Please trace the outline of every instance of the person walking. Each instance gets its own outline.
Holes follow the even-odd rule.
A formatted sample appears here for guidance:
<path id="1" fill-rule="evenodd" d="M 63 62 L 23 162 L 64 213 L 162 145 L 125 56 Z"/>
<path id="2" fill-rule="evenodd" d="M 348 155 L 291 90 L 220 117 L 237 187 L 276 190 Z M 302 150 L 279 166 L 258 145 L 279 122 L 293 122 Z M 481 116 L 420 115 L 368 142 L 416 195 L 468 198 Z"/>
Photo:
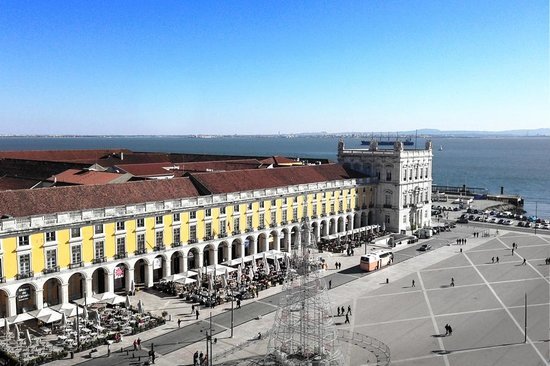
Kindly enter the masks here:
<path id="1" fill-rule="evenodd" d="M 451 336 L 453 331 L 452 327 L 450 326 L 452 325 L 448 325 L 448 335 Z"/>
<path id="2" fill-rule="evenodd" d="M 204 356 L 203 352 L 201 351 L 199 355 L 199 365 L 203 365 L 205 359 Z"/>
<path id="3" fill-rule="evenodd" d="M 340 307 L 337 307 L 337 316 L 340 316 L 341 314 Z"/>
<path id="4" fill-rule="evenodd" d="M 495 259 L 494 255 L 491 260 L 492 260 L 492 263 L 494 263 Z"/>
<path id="5" fill-rule="evenodd" d="M 347 313 L 345 316 L 345 324 L 350 324 L 349 316 Z"/>
<path id="6" fill-rule="evenodd" d="M 237 306 L 237 309 L 240 309 L 241 307 L 241 300 L 239 299 L 238 298 L 236 302 Z"/>
<path id="7" fill-rule="evenodd" d="M 345 314 L 345 310 L 343 306 L 341 308 L 341 314 L 344 315 Z"/>
<path id="8" fill-rule="evenodd" d="M 196 305 L 192 304 L 191 309 L 191 314 L 193 314 L 195 310 L 195 306 Z"/>
<path id="9" fill-rule="evenodd" d="M 454 279 L 454 277 L 451 278 L 451 282 L 450 286 L 453 287 L 455 286 Z"/>
<path id="10" fill-rule="evenodd" d="M 449 335 L 449 324 L 447 324 L 444 326 L 445 330 L 445 336 Z"/>
<path id="11" fill-rule="evenodd" d="M 352 315 L 351 305 L 348 305 L 347 314 Z"/>
<path id="12" fill-rule="evenodd" d="M 497 255 L 496 260 L 497 265 L 499 262 L 499 258 Z"/>
<path id="13" fill-rule="evenodd" d="M 142 349 L 141 344 L 141 340 L 138 336 L 137 343 L 138 349 L 140 350 Z"/>
<path id="14" fill-rule="evenodd" d="M 136 338 L 133 342 L 133 350 L 136 351 L 137 349 L 137 342 Z"/>
<path id="15" fill-rule="evenodd" d="M 332 282 L 330 279 L 328 283 L 328 287 L 330 290 L 332 286 Z"/>
<path id="16" fill-rule="evenodd" d="M 199 364 L 198 365 L 199 359 L 199 354 L 198 350 L 194 353 L 193 358 L 193 366 L 198 366 Z"/>
<path id="17" fill-rule="evenodd" d="M 514 255 L 514 251 L 515 249 L 514 246 L 511 250 L 512 257 Z"/>
<path id="18" fill-rule="evenodd" d="M 196 320 L 198 320 L 199 316 L 199 311 L 197 308 L 195 313 L 196 317 Z"/>
<path id="19" fill-rule="evenodd" d="M 524 258 L 522 264 L 522 265 L 526 265 L 526 258 Z"/>
<path id="20" fill-rule="evenodd" d="M 415 287 L 415 281 L 413 278 L 412 282 L 412 286 L 410 287 Z"/>
<path id="21" fill-rule="evenodd" d="M 178 328 L 181 328 L 181 320 L 179 317 L 177 324 L 178 322 Z"/>

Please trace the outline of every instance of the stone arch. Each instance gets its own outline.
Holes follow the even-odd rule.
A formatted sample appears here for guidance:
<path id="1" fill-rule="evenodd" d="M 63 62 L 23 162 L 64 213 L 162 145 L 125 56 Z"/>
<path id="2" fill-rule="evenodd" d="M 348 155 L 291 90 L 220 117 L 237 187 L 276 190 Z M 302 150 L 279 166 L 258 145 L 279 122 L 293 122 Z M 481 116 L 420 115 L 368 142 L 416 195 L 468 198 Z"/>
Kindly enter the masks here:
<path id="1" fill-rule="evenodd" d="M 337 232 L 344 232 L 345 230 L 345 222 L 344 217 L 340 216 L 337 220 Z"/>
<path id="2" fill-rule="evenodd" d="M 374 214 L 371 210 L 370 212 L 369 210 L 368 215 L 366 215 L 367 221 L 365 226 L 369 225 L 373 225 L 374 223 Z"/>
<path id="3" fill-rule="evenodd" d="M 280 246 L 280 250 L 286 252 L 290 252 L 290 244 L 289 246 L 290 240 L 290 233 L 288 229 L 289 228 L 283 228 L 281 231 Z"/>
<path id="4" fill-rule="evenodd" d="M 300 244 L 300 229 L 298 226 L 294 226 L 291 230 L 290 245 L 291 250 L 297 250 Z"/>
<path id="5" fill-rule="evenodd" d="M 170 270 L 172 274 L 182 273 L 184 271 L 183 266 L 184 260 L 184 256 L 182 252 L 180 251 L 175 251 L 170 257 Z"/>
<path id="6" fill-rule="evenodd" d="M 43 306 L 46 307 L 53 306 L 62 303 L 62 282 L 60 278 L 52 277 L 47 279 L 44 283 L 42 287 L 43 291 Z"/>
<path id="7" fill-rule="evenodd" d="M 232 259 L 238 259 L 243 257 L 242 248 L 242 243 L 240 239 L 234 239 L 231 244 L 231 255 Z"/>
<path id="8" fill-rule="evenodd" d="M 256 253 L 256 243 L 255 239 L 253 235 L 248 235 L 250 236 L 247 236 L 244 242 L 245 252 L 245 256 L 251 255 Z"/>
<path id="9" fill-rule="evenodd" d="M 206 245 L 203 250 L 203 261 L 204 261 L 203 265 L 205 266 L 212 265 L 216 264 L 216 247 L 213 243 L 209 243 L 211 244 Z"/>
<path id="10" fill-rule="evenodd" d="M 257 250 L 258 248 L 257 252 L 260 253 L 267 251 L 269 249 L 267 235 L 264 233 L 262 233 L 258 235 L 257 243 L 258 241 Z"/>
<path id="11" fill-rule="evenodd" d="M 34 282 L 30 282 L 21 285 L 17 288 L 16 293 L 16 313 L 19 314 L 31 311 L 36 309 L 36 286 Z"/>
<path id="12" fill-rule="evenodd" d="M 77 272 L 72 274 L 68 280 L 68 286 L 67 288 L 69 301 L 71 301 L 82 298 L 84 297 L 85 285 L 86 278 L 84 274 L 80 272 Z M 44 301 L 46 301 L 46 296 L 44 293 Z M 93 294 L 88 294 L 86 295 L 90 296 Z"/>
<path id="13" fill-rule="evenodd" d="M 271 250 L 278 250 L 280 249 L 279 244 L 279 235 L 277 231 L 275 230 L 274 230 L 269 233 L 268 242 L 268 249 Z"/>
<path id="14" fill-rule="evenodd" d="M 0 318 L 4 318 L 8 316 L 9 306 L 9 293 L 4 289 L 0 289 Z"/>
<path id="15" fill-rule="evenodd" d="M 97 294 L 106 292 L 108 288 L 108 284 L 107 284 L 109 272 L 107 268 L 102 267 L 98 267 L 93 271 L 92 276 L 92 292 Z"/>
<path id="16" fill-rule="evenodd" d="M 134 274 L 133 279 L 136 286 L 141 285 L 139 286 L 144 286 L 149 282 L 148 279 L 149 274 L 148 271 L 148 267 L 152 264 L 145 258 L 139 258 L 134 264 Z"/>
<path id="17" fill-rule="evenodd" d="M 337 227 L 336 222 L 334 218 L 331 218 L 329 221 L 329 235 L 332 235 L 336 233 L 337 231 Z"/>
<path id="18" fill-rule="evenodd" d="M 188 269 L 190 270 L 195 269 L 201 267 L 200 258 L 200 253 L 198 248 L 196 247 L 192 247 L 187 253 Z"/>
<path id="19" fill-rule="evenodd" d="M 222 263 L 232 259 L 229 244 L 227 241 L 223 241 L 218 244 L 217 254 L 218 258 L 217 259 L 217 263 Z"/>
<path id="20" fill-rule="evenodd" d="M 153 283 L 159 282 L 167 273 L 166 274 L 168 267 L 167 269 L 168 264 L 166 258 L 163 254 L 160 254 L 155 256 L 152 262 L 153 264 Z"/>
<path id="21" fill-rule="evenodd" d="M 355 212 L 354 217 L 354 228 L 358 228 L 364 226 L 362 222 L 362 216 L 360 212 Z"/>

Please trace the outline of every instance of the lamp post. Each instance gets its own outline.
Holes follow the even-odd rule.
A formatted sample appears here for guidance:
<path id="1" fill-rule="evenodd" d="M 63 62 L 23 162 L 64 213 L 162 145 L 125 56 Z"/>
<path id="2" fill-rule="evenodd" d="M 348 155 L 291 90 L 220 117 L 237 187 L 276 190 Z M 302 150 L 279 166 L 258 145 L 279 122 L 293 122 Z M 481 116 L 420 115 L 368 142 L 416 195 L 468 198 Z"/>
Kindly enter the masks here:
<path id="1" fill-rule="evenodd" d="M 535 202 L 535 214 L 534 231 L 535 236 L 537 233 L 537 229 L 538 213 L 538 202 Z"/>
<path id="2" fill-rule="evenodd" d="M 233 338 L 234 330 L 234 297 L 232 292 L 231 301 L 231 338 Z"/>
<path id="3" fill-rule="evenodd" d="M 79 313 L 79 308 L 78 304 L 74 301 L 71 302 L 76 305 L 76 318 L 77 344 L 77 350 L 81 349 L 80 348 L 80 325 L 79 318 L 80 320 Z"/>

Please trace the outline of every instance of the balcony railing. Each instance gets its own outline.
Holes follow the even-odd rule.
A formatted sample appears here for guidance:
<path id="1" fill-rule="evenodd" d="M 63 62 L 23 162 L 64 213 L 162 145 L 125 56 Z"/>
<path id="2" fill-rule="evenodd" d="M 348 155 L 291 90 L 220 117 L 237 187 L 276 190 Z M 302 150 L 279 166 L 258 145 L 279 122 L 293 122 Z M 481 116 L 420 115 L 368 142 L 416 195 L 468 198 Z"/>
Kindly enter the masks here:
<path id="1" fill-rule="evenodd" d="M 127 252 L 123 252 L 115 254 L 114 258 L 115 260 L 122 259 L 127 257 Z"/>
<path id="2" fill-rule="evenodd" d="M 27 271 L 29 272 L 20 273 L 16 275 L 16 279 L 18 280 L 23 279 L 30 278 L 34 277 L 34 272 L 32 271 Z"/>
<path id="3" fill-rule="evenodd" d="M 140 255 L 148 253 L 146 252 L 148 251 L 144 248 L 139 248 L 141 249 L 138 249 L 134 251 L 134 255 Z"/>
<path id="4" fill-rule="evenodd" d="M 188 243 L 191 244 L 197 243 L 197 239 L 196 238 L 194 239 L 190 239 L 189 238 Z"/>
<path id="5" fill-rule="evenodd" d="M 182 246 L 182 243 L 180 242 L 175 242 L 173 243 L 172 243 L 171 247 L 173 248 Z"/>
<path id="6" fill-rule="evenodd" d="M 97 264 L 106 262 L 106 260 L 107 260 L 105 256 L 102 257 L 94 258 L 92 261 L 93 264 Z"/>
<path id="7" fill-rule="evenodd" d="M 220 232 L 218 235 L 219 238 L 222 238 L 227 237 L 227 233 L 225 232 Z"/>
<path id="8" fill-rule="evenodd" d="M 84 262 L 81 261 L 81 262 L 70 263 L 69 265 L 69 269 L 77 268 L 82 267 L 84 266 Z"/>
<path id="9" fill-rule="evenodd" d="M 215 236 L 209 235 L 204 237 L 204 241 L 207 241 L 212 240 L 215 238 L 213 237 Z"/>
<path id="10" fill-rule="evenodd" d="M 249 227 L 245 229 L 245 232 L 249 233 L 254 231 L 254 228 L 250 227 Z"/>
<path id="11" fill-rule="evenodd" d="M 240 234 L 240 230 L 235 230 L 231 233 L 234 235 L 239 235 Z"/>
<path id="12" fill-rule="evenodd" d="M 384 204 L 383 207 L 386 208 L 392 208 L 392 205 L 390 204 Z"/>
<path id="13" fill-rule="evenodd" d="M 258 230 L 262 230 L 265 229 L 265 226 L 263 225 L 259 225 L 258 228 Z"/>
<path id="14" fill-rule="evenodd" d="M 342 214 L 345 212 L 343 210 L 339 210 L 338 213 L 338 214 Z"/>
<path id="15" fill-rule="evenodd" d="M 164 244 L 160 244 L 162 245 L 157 245 L 154 247 L 154 251 L 161 251 L 166 249 L 166 248 Z"/>
<path id="16" fill-rule="evenodd" d="M 53 267 L 45 268 L 43 271 L 44 274 L 46 274 L 58 272 L 60 271 L 60 267 L 58 266 Z"/>

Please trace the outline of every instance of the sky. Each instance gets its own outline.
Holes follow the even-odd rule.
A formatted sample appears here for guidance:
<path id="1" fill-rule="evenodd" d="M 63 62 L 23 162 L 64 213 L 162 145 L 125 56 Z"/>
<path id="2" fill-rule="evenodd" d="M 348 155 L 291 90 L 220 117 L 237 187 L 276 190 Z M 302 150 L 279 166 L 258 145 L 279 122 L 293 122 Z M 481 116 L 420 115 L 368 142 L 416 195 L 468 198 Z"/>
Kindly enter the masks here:
<path id="1" fill-rule="evenodd" d="M 0 134 L 261 134 L 315 132 L 364 132 L 405 131 L 425 128 L 493 131 L 550 127 L 549 6 L 548 0 L 476 0 L 238 1 L 140 1 L 56 1 L 0 0 Z"/>

